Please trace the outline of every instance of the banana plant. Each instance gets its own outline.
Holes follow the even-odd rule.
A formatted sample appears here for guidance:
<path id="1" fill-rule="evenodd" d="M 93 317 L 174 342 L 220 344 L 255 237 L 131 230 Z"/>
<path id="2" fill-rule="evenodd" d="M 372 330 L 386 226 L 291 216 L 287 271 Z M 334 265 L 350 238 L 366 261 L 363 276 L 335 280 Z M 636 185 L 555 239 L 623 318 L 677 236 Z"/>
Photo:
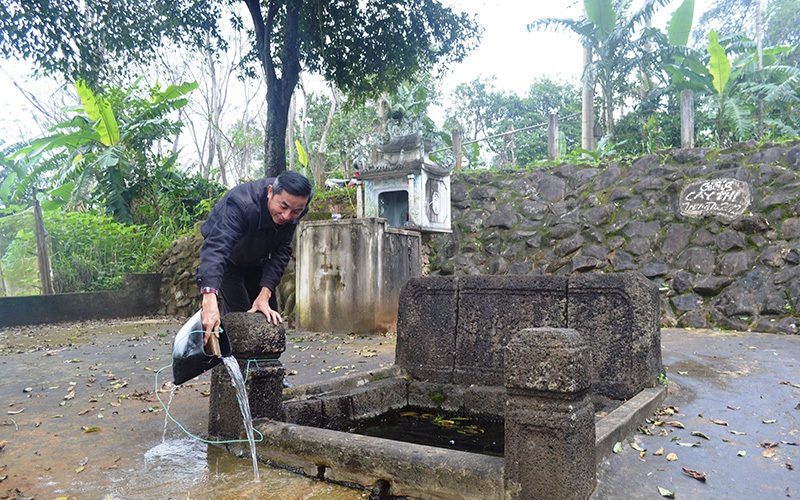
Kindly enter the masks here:
<path id="1" fill-rule="evenodd" d="M 113 96 L 118 107 L 116 113 L 110 98 L 95 92 L 81 80 L 74 84 L 82 105 L 67 110 L 74 115 L 68 120 L 55 125 L 50 135 L 36 139 L 10 156 L 13 171 L 0 186 L 0 194 L 12 198 L 30 190 L 30 186 L 50 184 L 55 188 L 44 205 L 50 207 L 66 204 L 69 208 L 90 207 L 99 202 L 118 222 L 132 222 L 131 203 L 141 189 L 141 183 L 151 183 L 159 177 L 159 171 L 171 168 L 176 158 L 176 152 L 161 159 L 147 151 L 153 143 L 174 133 L 179 125 L 166 118 L 167 114 L 186 105 L 188 101 L 185 96 L 199 86 L 196 82 L 172 85 L 163 90 L 156 86 L 150 90 L 147 98 L 135 97 L 137 86 Z M 64 190 L 69 190 L 69 197 L 64 196 Z M 121 120 L 118 111 L 124 113 Z"/>

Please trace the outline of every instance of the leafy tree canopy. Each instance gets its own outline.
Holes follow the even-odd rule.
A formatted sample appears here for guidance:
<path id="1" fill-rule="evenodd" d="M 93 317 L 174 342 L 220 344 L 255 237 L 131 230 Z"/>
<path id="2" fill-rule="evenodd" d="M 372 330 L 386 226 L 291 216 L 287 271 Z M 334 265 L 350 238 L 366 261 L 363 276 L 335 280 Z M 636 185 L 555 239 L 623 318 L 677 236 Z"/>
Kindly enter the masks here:
<path id="1" fill-rule="evenodd" d="M 259 63 L 267 83 L 268 124 L 266 154 L 266 173 L 273 176 L 285 169 L 285 138 L 289 105 L 302 68 L 321 74 L 356 103 L 394 89 L 417 74 L 429 70 L 436 64 L 461 61 L 475 45 L 479 36 L 479 27 L 468 15 L 456 13 L 435 0 L 273 0 L 263 3 L 259 0 L 244 0 L 252 21 L 255 47 L 248 58 L 249 63 Z"/>
<path id="2" fill-rule="evenodd" d="M 219 12 L 218 6 L 212 2 L 177 0 L 153 2 L 114 0 L 4 0 L 0 5 L 0 55 L 32 61 L 42 73 L 62 75 L 69 81 L 86 80 L 90 87 L 97 90 L 115 74 L 125 74 L 130 62 L 147 62 L 167 41 L 197 45 L 203 43 L 209 30 L 214 34 Z"/>

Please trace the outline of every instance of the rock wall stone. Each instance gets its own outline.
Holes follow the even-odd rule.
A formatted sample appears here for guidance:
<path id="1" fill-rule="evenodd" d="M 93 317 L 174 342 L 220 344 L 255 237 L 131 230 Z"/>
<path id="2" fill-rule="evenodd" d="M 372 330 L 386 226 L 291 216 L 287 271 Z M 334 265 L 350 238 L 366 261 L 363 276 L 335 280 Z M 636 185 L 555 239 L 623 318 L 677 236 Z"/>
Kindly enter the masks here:
<path id="1" fill-rule="evenodd" d="M 752 141 L 725 150 L 695 149 L 669 151 L 596 167 L 588 165 L 564 164 L 554 168 L 518 171 L 466 173 L 452 176 L 453 232 L 428 237 L 431 275 L 565 275 L 638 271 L 659 286 L 662 326 L 707 328 L 712 327 L 797 334 L 797 311 L 800 306 L 800 168 L 800 142 L 759 145 Z M 680 214 L 681 189 L 697 180 L 734 179 L 748 185 L 752 201 L 741 215 L 727 218 L 718 215 L 688 216 Z"/>
<path id="2" fill-rule="evenodd" d="M 800 142 L 758 145 L 752 141 L 722 151 L 703 148 L 667 151 L 629 161 L 614 162 L 600 166 L 566 164 L 550 169 L 454 174 L 451 192 L 453 232 L 427 237 L 429 268 L 432 275 L 563 275 L 638 270 L 660 287 L 662 327 L 712 327 L 796 334 L 800 301 Z M 162 298 L 165 314 L 190 316 L 201 306 L 194 277 L 202 239 L 198 232 L 175 241 L 162 260 Z M 753 199 L 747 212 L 729 220 L 718 216 L 692 217 L 680 215 L 680 190 L 697 180 L 725 178 L 740 180 L 748 184 Z M 278 290 L 283 316 L 291 321 L 294 303 L 294 269 L 292 261 Z"/>

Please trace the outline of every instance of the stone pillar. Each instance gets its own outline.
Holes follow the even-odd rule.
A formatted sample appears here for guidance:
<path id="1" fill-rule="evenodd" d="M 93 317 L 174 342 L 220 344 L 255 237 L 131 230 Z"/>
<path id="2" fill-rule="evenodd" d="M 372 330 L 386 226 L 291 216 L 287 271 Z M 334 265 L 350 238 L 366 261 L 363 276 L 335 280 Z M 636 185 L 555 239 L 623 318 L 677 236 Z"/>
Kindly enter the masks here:
<path id="1" fill-rule="evenodd" d="M 506 346 L 504 359 L 506 396 L 504 485 L 507 499 L 586 499 L 593 492 L 596 483 L 594 409 L 588 393 L 591 386 L 591 350 L 580 334 L 571 329 L 543 328 L 523 329 L 515 334 Z"/>
<path id="2" fill-rule="evenodd" d="M 222 319 L 222 327 L 226 333 L 231 345 L 231 350 L 246 381 L 245 385 L 252 418 L 265 418 L 281 420 L 283 416 L 282 399 L 284 369 L 278 358 L 285 350 L 285 331 L 282 325 L 274 325 L 267 322 L 264 314 L 239 312 L 226 314 Z M 208 431 L 210 435 L 225 438 L 241 438 L 244 434 L 243 421 L 236 394 L 229 374 L 224 364 L 219 364 L 212 370 Z"/>

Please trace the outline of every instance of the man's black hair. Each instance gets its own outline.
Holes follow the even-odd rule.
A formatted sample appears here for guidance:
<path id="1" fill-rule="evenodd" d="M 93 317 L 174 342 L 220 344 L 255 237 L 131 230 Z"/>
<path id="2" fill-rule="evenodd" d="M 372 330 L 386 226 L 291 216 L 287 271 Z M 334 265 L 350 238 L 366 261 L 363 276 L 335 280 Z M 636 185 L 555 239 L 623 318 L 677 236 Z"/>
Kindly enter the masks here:
<path id="1" fill-rule="evenodd" d="M 309 180 L 301 174 L 295 171 L 284 171 L 278 175 L 272 186 L 273 194 L 279 194 L 285 191 L 294 196 L 307 197 L 310 201 L 313 196 L 313 189 Z"/>

